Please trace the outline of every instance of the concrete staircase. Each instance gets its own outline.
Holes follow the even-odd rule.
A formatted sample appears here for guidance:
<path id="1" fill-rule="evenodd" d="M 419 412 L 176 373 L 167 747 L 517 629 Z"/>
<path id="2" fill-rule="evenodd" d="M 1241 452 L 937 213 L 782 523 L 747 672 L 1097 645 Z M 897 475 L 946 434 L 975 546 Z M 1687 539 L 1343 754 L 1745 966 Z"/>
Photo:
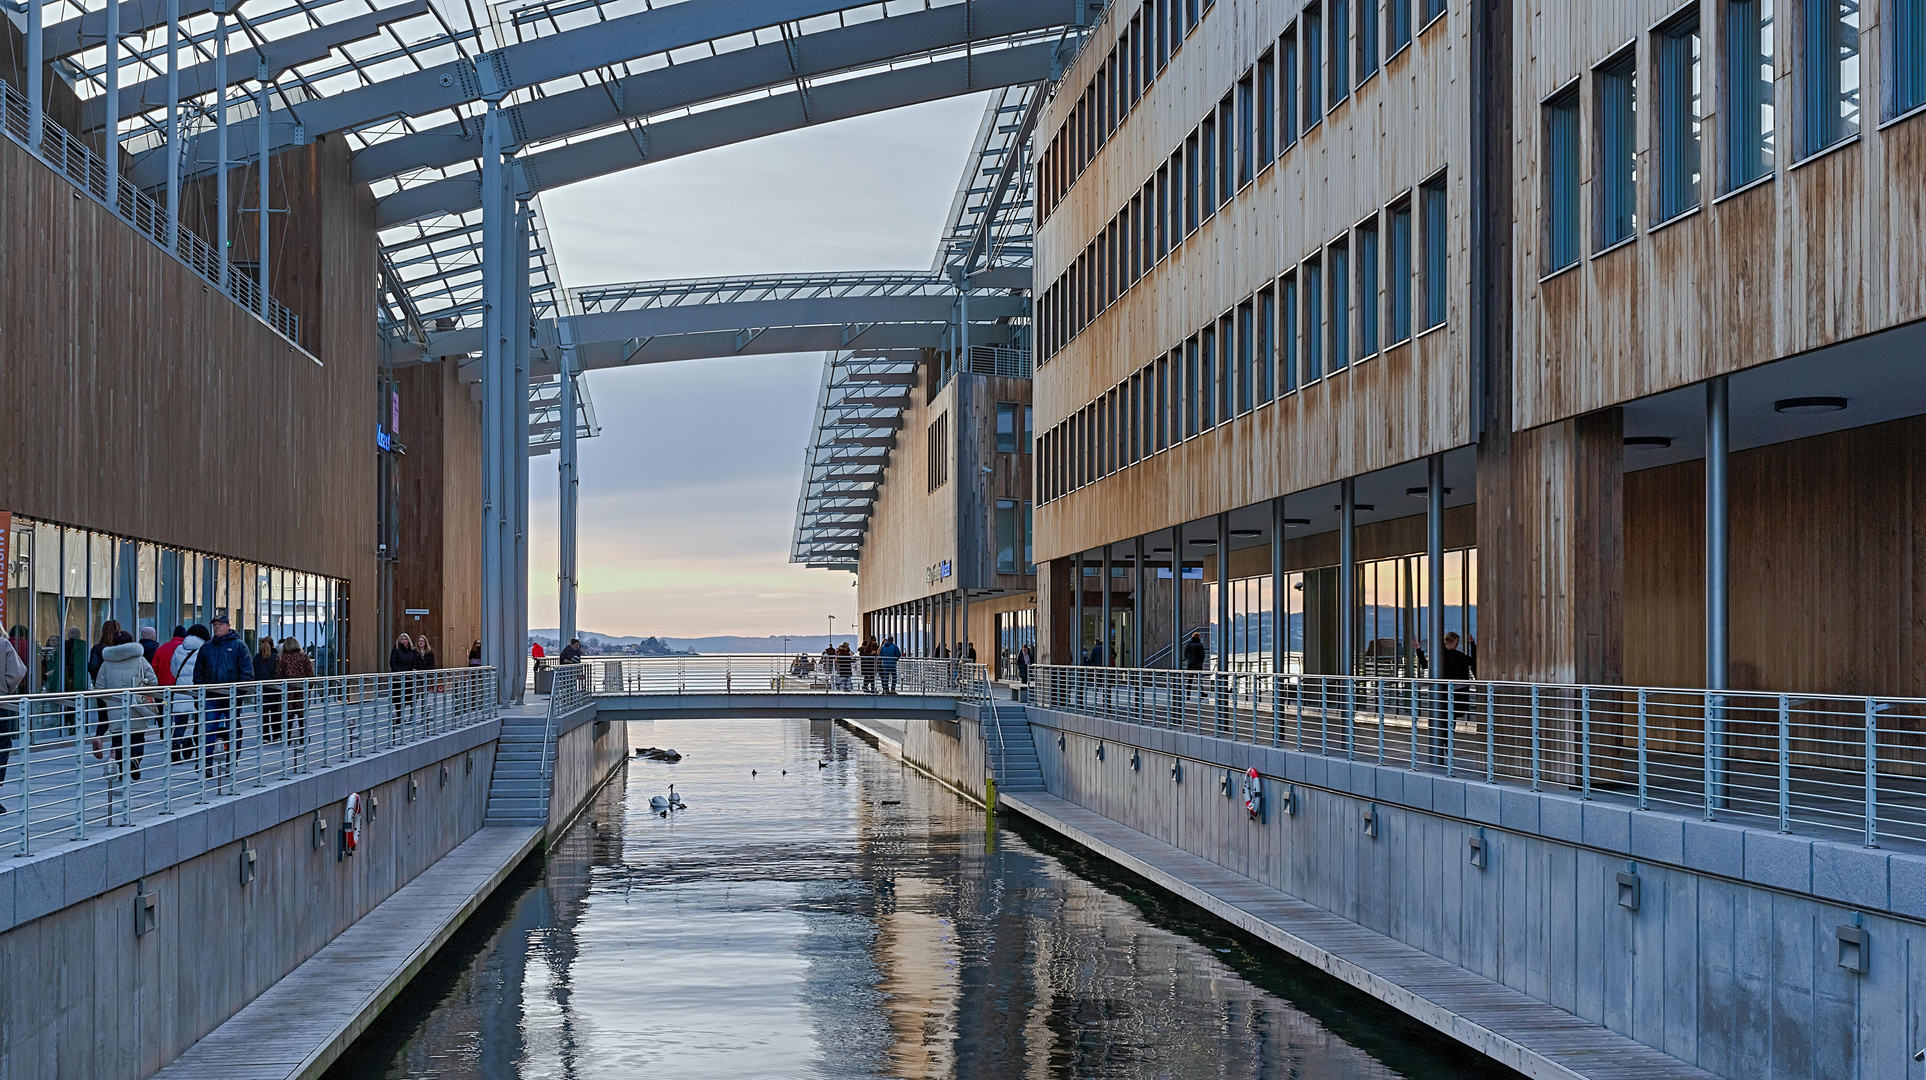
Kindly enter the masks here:
<path id="1" fill-rule="evenodd" d="M 545 706 L 539 711 L 531 710 L 529 715 L 503 714 L 501 736 L 495 759 L 484 822 L 485 826 L 515 825 L 545 827 L 548 819 L 549 785 L 544 776 L 546 741 L 549 719 Z"/>
<path id="2" fill-rule="evenodd" d="M 997 702 L 994 721 L 986 708 L 984 715 L 985 756 L 995 773 L 999 792 L 1041 792 L 1045 790 L 1041 774 L 1038 754 L 1025 708 L 1017 703 Z"/>

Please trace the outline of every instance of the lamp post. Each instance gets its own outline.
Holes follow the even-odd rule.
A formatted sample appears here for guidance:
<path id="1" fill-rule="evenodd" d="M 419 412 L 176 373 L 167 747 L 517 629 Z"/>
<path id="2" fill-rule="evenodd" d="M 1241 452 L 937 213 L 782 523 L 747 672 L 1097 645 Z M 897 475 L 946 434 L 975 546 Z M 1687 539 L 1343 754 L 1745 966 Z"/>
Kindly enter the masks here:
<path id="1" fill-rule="evenodd" d="M 828 616 L 829 634 L 829 646 L 833 648 L 835 644 L 834 639 L 834 628 L 835 617 L 833 614 Z"/>

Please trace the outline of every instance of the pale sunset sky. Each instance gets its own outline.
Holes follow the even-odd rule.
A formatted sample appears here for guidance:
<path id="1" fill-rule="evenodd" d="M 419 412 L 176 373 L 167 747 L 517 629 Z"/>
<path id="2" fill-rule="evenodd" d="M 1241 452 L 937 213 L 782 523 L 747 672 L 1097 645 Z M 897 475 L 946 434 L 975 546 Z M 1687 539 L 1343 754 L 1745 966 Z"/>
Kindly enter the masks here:
<path id="1" fill-rule="evenodd" d="M 833 613 L 840 633 L 856 616 L 853 575 L 791 565 L 788 554 L 823 357 L 821 353 L 689 362 L 594 372 L 587 379 L 603 434 L 581 443 L 580 627 L 601 634 L 678 636 L 823 633 Z M 649 166 L 548 193 L 542 197 L 564 282 L 572 288 L 613 282 L 777 272 L 928 268 L 986 99 L 978 95 L 807 129 Z M 532 462 L 531 627 L 556 626 L 557 506 L 556 455 Z"/>

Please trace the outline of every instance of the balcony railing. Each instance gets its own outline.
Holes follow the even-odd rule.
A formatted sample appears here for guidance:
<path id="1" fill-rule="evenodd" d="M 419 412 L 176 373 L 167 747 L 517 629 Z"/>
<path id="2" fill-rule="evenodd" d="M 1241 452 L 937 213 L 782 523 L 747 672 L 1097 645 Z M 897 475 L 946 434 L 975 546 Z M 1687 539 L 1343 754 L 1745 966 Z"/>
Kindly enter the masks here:
<path id="1" fill-rule="evenodd" d="M 473 668 L 305 679 L 0 697 L 0 760 L 11 754 L 10 766 L 0 770 L 0 850 L 29 854 L 35 841 L 83 839 L 98 831 L 184 810 L 200 804 L 483 722 L 498 716 L 493 668 Z"/>
<path id="2" fill-rule="evenodd" d="M 958 660 L 899 657 L 892 662 L 879 657 L 831 657 L 820 654 L 731 654 L 683 657 L 597 657 L 584 659 L 595 696 L 701 695 L 870 693 L 915 696 L 938 696 L 976 700 L 983 690 L 982 666 Z"/>
<path id="3" fill-rule="evenodd" d="M 1032 667 L 1035 703 L 1045 708 L 1497 784 L 1514 784 L 1738 823 L 1851 837 L 1871 848 L 1889 837 L 1926 842 L 1926 699 L 1709 691 L 1689 689 L 1082 667 Z"/>
<path id="4" fill-rule="evenodd" d="M 31 131 L 29 100 L 8 84 L 0 83 L 0 108 L 5 132 L 74 184 L 112 207 L 118 216 L 157 245 L 170 250 L 200 276 L 266 322 L 291 343 L 300 346 L 299 318 L 271 296 L 263 313 L 258 280 L 222 259 L 214 246 L 176 222 L 174 245 L 169 246 L 165 209 L 138 188 L 117 175 L 117 200 L 109 203 L 106 167 L 99 155 L 52 120 L 43 121 L 40 147 L 29 146 Z"/>

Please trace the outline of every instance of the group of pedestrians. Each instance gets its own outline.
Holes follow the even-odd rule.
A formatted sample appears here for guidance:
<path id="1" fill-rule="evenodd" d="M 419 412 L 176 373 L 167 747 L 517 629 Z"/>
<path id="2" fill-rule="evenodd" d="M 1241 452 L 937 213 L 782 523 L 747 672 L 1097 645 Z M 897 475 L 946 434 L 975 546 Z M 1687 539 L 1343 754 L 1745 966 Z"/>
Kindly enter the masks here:
<path id="1" fill-rule="evenodd" d="M 412 636 L 404 632 L 397 637 L 389 659 L 389 672 L 411 676 L 394 681 L 391 688 L 391 701 L 393 708 L 392 724 L 397 727 L 406 719 L 411 719 L 417 714 L 421 692 L 426 686 L 425 677 L 415 676 L 409 673 L 436 670 L 438 664 L 432 645 L 426 634 Z"/>

